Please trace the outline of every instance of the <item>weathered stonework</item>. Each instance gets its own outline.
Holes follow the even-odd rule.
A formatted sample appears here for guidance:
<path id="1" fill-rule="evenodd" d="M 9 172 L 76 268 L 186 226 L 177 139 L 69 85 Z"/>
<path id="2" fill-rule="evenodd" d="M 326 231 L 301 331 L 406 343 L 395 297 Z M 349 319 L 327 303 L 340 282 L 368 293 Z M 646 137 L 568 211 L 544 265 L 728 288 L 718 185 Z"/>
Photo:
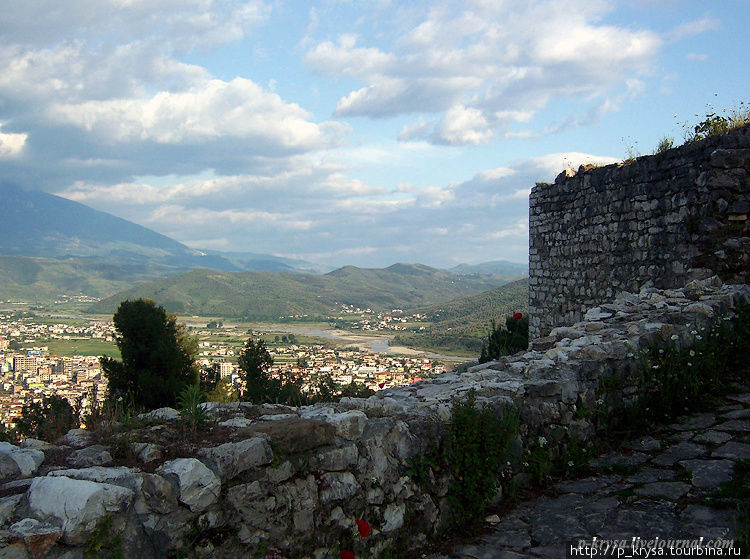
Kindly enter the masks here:
<path id="1" fill-rule="evenodd" d="M 638 292 L 646 284 L 663 289 L 683 286 L 693 278 L 717 274 L 725 281 L 748 283 L 750 275 L 750 126 L 741 129 L 676 148 L 658 155 L 641 157 L 630 163 L 597 168 L 585 167 L 559 174 L 553 185 L 538 184 L 531 190 L 529 218 L 530 239 L 529 302 L 531 339 L 547 335 L 552 328 L 573 323 L 581 319 L 586 309 L 608 302 L 620 291 Z"/>

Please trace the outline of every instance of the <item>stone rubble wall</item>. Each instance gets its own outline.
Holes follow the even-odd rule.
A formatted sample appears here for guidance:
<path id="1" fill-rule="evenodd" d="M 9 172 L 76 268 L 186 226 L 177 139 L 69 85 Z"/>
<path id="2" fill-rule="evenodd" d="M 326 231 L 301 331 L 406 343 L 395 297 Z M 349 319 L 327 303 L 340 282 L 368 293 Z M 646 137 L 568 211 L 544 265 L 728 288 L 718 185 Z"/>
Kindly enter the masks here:
<path id="1" fill-rule="evenodd" d="M 531 190 L 529 217 L 530 242 L 529 298 L 531 339 L 547 335 L 551 329 L 581 320 L 586 309 L 612 300 L 616 293 L 623 291 L 637 292 L 646 285 L 664 289 L 682 286 L 692 279 L 718 274 L 723 280 L 744 283 L 750 282 L 750 226 L 747 218 L 750 213 L 750 126 L 679 147 L 657 155 L 640 157 L 629 163 L 596 168 L 591 165 L 559 174 L 553 185 L 538 184 Z"/>
<path id="2" fill-rule="evenodd" d="M 549 336 L 535 340 L 529 351 L 475 367 L 463 374 L 445 374 L 435 379 L 383 391 L 371 397 L 298 408 L 240 403 L 206 405 L 216 440 L 192 449 L 189 456 L 169 456 L 166 444 L 180 433 L 176 412 L 167 408 L 143 415 L 144 426 L 123 434 L 137 463 L 118 463 L 116 443 L 98 440 L 87 430 L 73 430 L 55 445 L 27 439 L 20 447 L 0 442 L 0 559 L 42 557 L 53 559 L 83 559 L 92 548 L 114 557 L 118 546 L 124 558 L 197 557 L 226 558 L 275 556 L 289 558 L 338 558 L 342 536 L 356 532 L 356 519 L 363 518 L 373 527 L 368 542 L 375 558 L 389 545 L 411 550 L 427 541 L 448 517 L 448 477 L 441 471 L 423 486 L 409 477 L 410 461 L 439 440 L 442 423 L 450 418 L 453 400 L 475 389 L 478 402 L 499 409 L 510 403 L 519 410 L 522 423 L 518 449 L 543 435 L 553 446 L 572 436 L 584 441 L 595 435 L 592 423 L 575 413 L 576 406 L 595 407 L 605 378 L 618 376 L 620 392 L 606 396 L 616 406 L 633 397 L 635 372 L 640 349 L 657 337 L 687 346 L 710 321 L 734 308 L 741 297 L 750 300 L 748 285 L 723 285 L 717 276 L 673 290 L 646 288 L 637 293 L 622 292 L 611 302 L 591 309 L 573 326 L 553 328 Z"/>

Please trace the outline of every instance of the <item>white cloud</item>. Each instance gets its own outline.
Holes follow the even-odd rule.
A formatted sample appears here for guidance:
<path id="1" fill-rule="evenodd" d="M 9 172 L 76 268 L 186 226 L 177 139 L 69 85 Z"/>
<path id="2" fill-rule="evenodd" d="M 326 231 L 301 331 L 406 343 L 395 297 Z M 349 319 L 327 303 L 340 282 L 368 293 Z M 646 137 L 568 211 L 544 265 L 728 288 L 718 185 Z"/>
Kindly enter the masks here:
<path id="1" fill-rule="evenodd" d="M 592 164 L 597 165 L 605 165 L 622 162 L 622 159 L 606 156 L 595 155 L 577 152 L 564 152 L 549 154 L 528 159 L 525 163 L 541 172 L 544 176 L 552 178 L 561 172 L 565 169 L 570 169 L 577 170 L 580 165 Z"/>
<path id="2" fill-rule="evenodd" d="M 118 99 L 102 101 L 90 101 L 78 104 L 53 104 L 46 114 L 56 122 L 75 125 L 107 141 L 115 142 L 150 141 L 162 144 L 199 143 L 229 137 L 263 141 L 267 146 L 283 149 L 314 149 L 324 146 L 330 141 L 326 136 L 326 127 L 334 129 L 338 126 L 332 123 L 319 125 L 309 121 L 310 115 L 296 104 L 285 103 L 277 94 L 266 91 L 250 80 L 237 78 L 229 82 L 212 80 L 199 84 L 187 91 L 175 93 L 163 91 L 148 99 Z"/>
<path id="3" fill-rule="evenodd" d="M 473 0 L 457 4 L 441 4 L 433 7 L 388 46 L 361 45 L 362 40 L 349 35 L 341 36 L 337 42 L 324 41 L 311 48 L 305 57 L 309 67 L 321 73 L 354 77 L 365 84 L 341 97 L 336 105 L 335 116 L 385 117 L 411 113 L 435 114 L 438 118 L 418 121 L 403 127 L 398 137 L 400 141 L 429 140 L 437 144 L 464 145 L 487 143 L 501 131 L 507 136 L 524 134 L 506 130 L 512 123 L 527 122 L 554 97 L 586 97 L 588 106 L 600 102 L 608 93 L 651 69 L 662 43 L 661 37 L 652 31 L 601 24 L 601 18 L 612 8 L 607 2 L 582 0 L 528 2 L 521 0 L 494 2 Z M 542 133 L 554 133 L 557 129 L 550 127 Z M 581 122 L 580 117 L 572 117 L 570 123 Z"/>
<path id="4" fill-rule="evenodd" d="M 493 132 L 487 120 L 480 110 L 457 105 L 447 110 L 436 127 L 435 132 L 436 141 L 452 145 L 486 143 L 492 138 Z"/>
<path id="5" fill-rule="evenodd" d="M 677 26 L 669 32 L 668 37 L 671 41 L 677 41 L 703 33 L 716 30 L 720 28 L 720 21 L 716 19 L 708 17 L 705 17 L 700 19 L 683 23 Z"/>
<path id="6" fill-rule="evenodd" d="M 96 38 L 105 42 L 129 42 L 135 37 L 157 42 L 170 48 L 189 50 L 196 47 L 239 40 L 270 15 L 270 7 L 260 0 L 69 0 L 63 3 L 56 0 L 37 0 L 33 2 L 10 2 L 3 6 L 3 34 L 6 41 L 30 45 L 45 45 L 74 38 Z"/>
<path id="7" fill-rule="evenodd" d="M 602 163 L 616 162 L 615 158 L 575 152 L 552 154 L 514 162 L 506 166 L 484 169 L 462 182 L 425 186 L 403 183 L 387 189 L 347 178 L 340 165 L 321 162 L 310 156 L 298 156 L 290 167 L 269 165 L 263 173 L 199 178 L 175 177 L 165 185 L 134 182 L 125 182 L 115 185 L 80 183 L 60 193 L 65 196 L 120 215 L 178 239 L 191 246 L 284 254 L 335 264 L 345 262 L 363 266 L 389 265 L 398 253 L 401 260 L 432 263 L 449 262 L 452 255 L 461 255 L 460 261 L 478 262 L 502 258 L 523 262 L 526 255 L 528 228 L 528 194 L 535 181 L 550 181 L 564 168 L 592 161 Z"/>
<path id="8" fill-rule="evenodd" d="M 482 171 L 477 174 L 477 178 L 484 180 L 495 180 L 510 176 L 516 173 L 516 170 L 506 167 L 500 167 L 496 168 Z"/>
<path id="9" fill-rule="evenodd" d="M 28 135 L 24 133 L 3 133 L 0 127 L 0 159 L 18 157 L 23 151 Z"/>

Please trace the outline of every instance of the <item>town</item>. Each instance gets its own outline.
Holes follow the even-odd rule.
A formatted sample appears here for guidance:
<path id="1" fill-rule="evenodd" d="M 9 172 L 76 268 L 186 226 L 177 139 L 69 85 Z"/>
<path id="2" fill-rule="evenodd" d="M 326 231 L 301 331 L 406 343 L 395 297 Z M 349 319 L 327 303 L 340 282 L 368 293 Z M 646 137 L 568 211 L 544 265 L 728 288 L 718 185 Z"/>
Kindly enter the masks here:
<path id="1" fill-rule="evenodd" d="M 47 317 L 43 319 L 28 313 L 0 312 L 0 423 L 10 429 L 26 404 L 41 401 L 45 396 L 56 395 L 66 398 L 72 405 L 86 409 L 93 403 L 88 400 L 94 397 L 100 401 L 106 396 L 107 382 L 100 368 L 98 354 L 117 355 L 115 340 L 116 331 L 111 321 L 97 320 L 56 321 Z M 447 369 L 442 363 L 428 359 L 381 354 L 351 346 L 339 348 L 306 340 L 302 343 L 292 334 L 249 330 L 212 323 L 203 328 L 189 328 L 190 334 L 198 339 L 197 367 L 201 368 L 216 367 L 222 378 L 229 378 L 233 387 L 241 391 L 244 387 L 236 360 L 242 348 L 242 340 L 252 336 L 266 341 L 274 363 L 269 372 L 272 377 L 302 379 L 302 391 L 308 391 L 319 379 L 329 376 L 336 384 L 345 385 L 354 384 L 374 391 L 410 383 L 442 373 Z M 70 353 L 76 348 L 83 348 L 82 354 Z"/>

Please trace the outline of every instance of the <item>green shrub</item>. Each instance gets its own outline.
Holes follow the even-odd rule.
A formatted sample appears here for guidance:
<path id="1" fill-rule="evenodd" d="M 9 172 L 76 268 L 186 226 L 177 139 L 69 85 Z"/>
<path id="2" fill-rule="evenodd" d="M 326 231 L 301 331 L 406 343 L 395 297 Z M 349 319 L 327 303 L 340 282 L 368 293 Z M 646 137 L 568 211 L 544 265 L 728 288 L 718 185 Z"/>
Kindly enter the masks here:
<path id="1" fill-rule="evenodd" d="M 495 495 L 502 473 L 506 466 L 511 444 L 518 438 L 519 420 L 517 411 L 508 406 L 499 412 L 486 405 L 479 410 L 476 406 L 476 391 L 471 390 L 464 401 L 454 400 L 451 420 L 446 430 L 444 455 L 451 480 L 448 495 L 454 528 L 463 526 L 477 519 L 483 512 L 491 498 Z"/>
<path id="2" fill-rule="evenodd" d="M 528 316 L 524 316 L 520 313 L 516 313 L 506 319 L 504 327 L 498 325 L 492 320 L 492 328 L 487 337 L 487 341 L 483 345 L 479 359 L 479 363 L 483 363 L 488 361 L 497 359 L 502 356 L 512 354 L 522 350 L 527 350 L 529 343 L 528 337 L 529 321 Z"/>
<path id="3" fill-rule="evenodd" d="M 659 142 L 655 151 L 655 154 L 660 154 L 666 152 L 674 147 L 674 142 L 673 138 L 665 136 Z"/>
<path id="4" fill-rule="evenodd" d="M 43 397 L 42 403 L 36 402 L 25 404 L 22 409 L 21 415 L 16 421 L 16 431 L 20 436 L 34 438 L 52 442 L 66 433 L 70 429 L 78 427 L 80 423 L 78 415 L 67 399 L 56 395 Z"/>
<path id="5" fill-rule="evenodd" d="M 722 134 L 727 132 L 750 124 L 750 110 L 742 100 L 735 108 L 723 110 L 723 115 L 716 112 L 710 103 L 706 105 L 706 111 L 705 118 L 697 124 L 692 126 L 685 123 L 683 125 L 687 142 L 692 142 L 701 140 L 711 136 Z"/>
<path id="6" fill-rule="evenodd" d="M 204 400 L 204 394 L 199 385 L 195 384 L 190 386 L 185 387 L 179 395 L 177 400 L 182 420 L 194 431 L 205 423 L 207 417 L 205 409 L 200 405 Z"/>

